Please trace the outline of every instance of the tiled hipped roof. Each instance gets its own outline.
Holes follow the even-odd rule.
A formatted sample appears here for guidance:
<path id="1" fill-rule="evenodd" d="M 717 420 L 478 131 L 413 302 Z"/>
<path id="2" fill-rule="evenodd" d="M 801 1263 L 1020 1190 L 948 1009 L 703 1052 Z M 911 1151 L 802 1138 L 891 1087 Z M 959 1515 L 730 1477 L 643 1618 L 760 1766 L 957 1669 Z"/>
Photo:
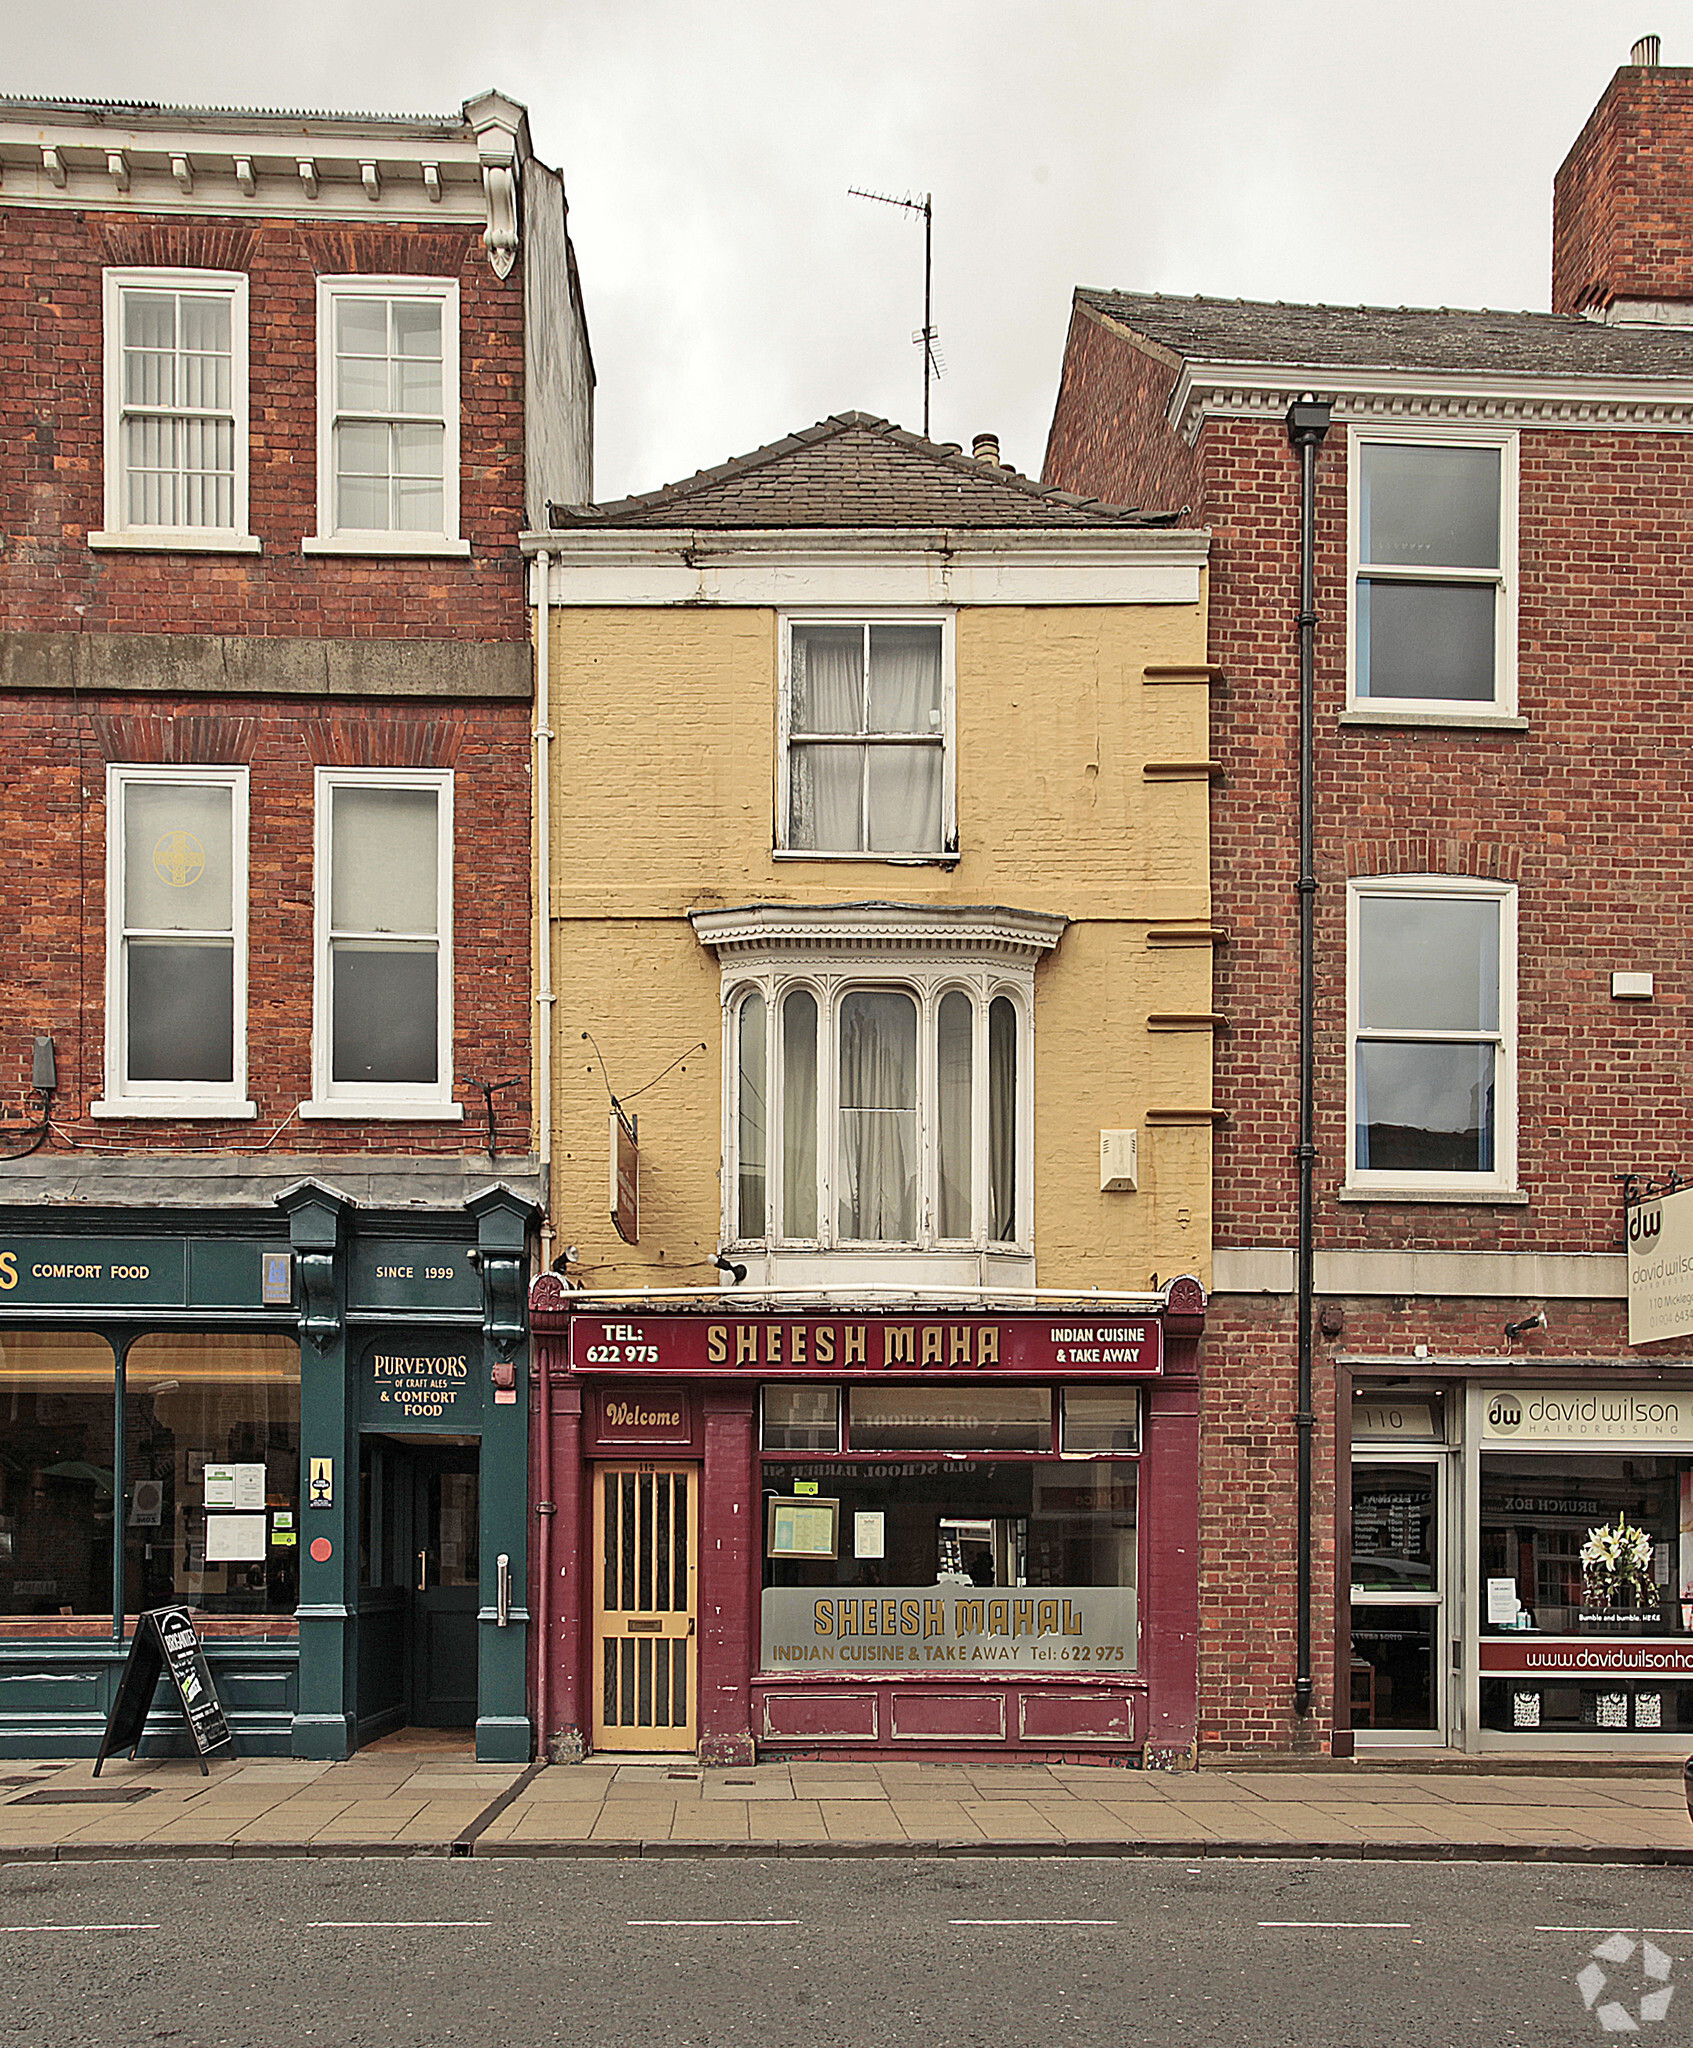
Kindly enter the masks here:
<path id="1" fill-rule="evenodd" d="M 573 530 L 638 527 L 728 529 L 847 528 L 1064 528 L 1168 525 L 1177 515 L 1109 505 L 1058 490 L 862 413 L 849 411 L 745 455 L 658 490 L 608 503 L 551 507 L 553 527 Z"/>
<path id="2" fill-rule="evenodd" d="M 1323 306 L 1126 293 L 1084 288 L 1076 292 L 1077 302 L 1189 360 L 1324 369 L 1362 369 L 1612 378 L 1693 376 L 1693 326 L 1608 326 L 1580 317 L 1538 312 Z"/>

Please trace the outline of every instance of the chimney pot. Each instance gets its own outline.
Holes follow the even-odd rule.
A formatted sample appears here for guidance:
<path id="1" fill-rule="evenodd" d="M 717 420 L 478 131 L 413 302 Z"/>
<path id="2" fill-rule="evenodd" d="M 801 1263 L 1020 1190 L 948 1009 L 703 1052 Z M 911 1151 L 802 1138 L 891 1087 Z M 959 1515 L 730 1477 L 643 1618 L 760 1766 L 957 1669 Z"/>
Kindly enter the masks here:
<path id="1" fill-rule="evenodd" d="M 1642 36 L 1633 44 L 1630 54 L 1630 66 L 1641 68 L 1659 68 L 1661 40 L 1657 34 Z"/>
<path id="2" fill-rule="evenodd" d="M 974 435 L 972 446 L 972 455 L 975 460 L 990 463 L 998 466 L 1000 462 L 1000 452 L 998 435 L 990 432 L 985 432 Z"/>

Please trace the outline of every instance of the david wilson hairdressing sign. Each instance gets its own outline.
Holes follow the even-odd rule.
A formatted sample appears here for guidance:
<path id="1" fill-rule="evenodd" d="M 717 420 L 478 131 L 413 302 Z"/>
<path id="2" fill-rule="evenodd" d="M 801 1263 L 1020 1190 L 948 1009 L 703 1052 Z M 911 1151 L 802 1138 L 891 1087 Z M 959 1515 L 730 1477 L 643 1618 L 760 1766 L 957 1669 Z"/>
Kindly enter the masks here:
<path id="1" fill-rule="evenodd" d="M 1681 1447 L 1693 1445 L 1693 1394 L 1656 1389 L 1574 1387 L 1515 1387 L 1486 1394 L 1482 1425 L 1483 1442 L 1496 1446 L 1583 1443 L 1654 1444 Z"/>
<path id="2" fill-rule="evenodd" d="M 1162 1371 L 1162 1332 L 1157 1316 L 1103 1315 L 1085 1317 L 888 1315 L 828 1318 L 809 1316 L 578 1316 L 571 1318 L 570 1368 L 581 1371 L 644 1371 L 707 1377 L 835 1378 L 862 1373 L 963 1377 L 987 1371 L 1037 1377 L 1118 1379 L 1155 1376 Z"/>
<path id="3" fill-rule="evenodd" d="M 1631 1205 L 1626 1212 L 1626 1235 L 1629 1344 L 1639 1345 L 1693 1334 L 1693 1191 L 1691 1187 Z"/>

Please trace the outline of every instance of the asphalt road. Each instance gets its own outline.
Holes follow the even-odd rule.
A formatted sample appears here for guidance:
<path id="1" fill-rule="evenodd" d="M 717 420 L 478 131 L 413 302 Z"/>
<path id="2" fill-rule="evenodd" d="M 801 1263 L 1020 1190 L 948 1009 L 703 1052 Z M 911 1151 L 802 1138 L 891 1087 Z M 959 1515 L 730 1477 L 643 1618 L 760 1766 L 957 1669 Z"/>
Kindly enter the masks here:
<path id="1" fill-rule="evenodd" d="M 1620 1867 L 1240 1861 L 863 1860 L 690 1860 L 126 1862 L 0 1866 L 0 2048 L 317 2048 L 524 2048 L 545 2042 L 626 2048 L 1124 2048 L 1124 2044 L 1225 2043 L 1231 2048 L 1437 2048 L 1606 2041 L 1601 2011 L 1621 2007 L 1649 2048 L 1693 2041 L 1693 1872 Z M 1578 1976 L 1617 1929 L 1630 1931 L 1597 1966 L 1607 1980 L 1585 2006 Z M 1669 1988 L 1668 2013 L 1639 2022 L 1640 1996 Z"/>

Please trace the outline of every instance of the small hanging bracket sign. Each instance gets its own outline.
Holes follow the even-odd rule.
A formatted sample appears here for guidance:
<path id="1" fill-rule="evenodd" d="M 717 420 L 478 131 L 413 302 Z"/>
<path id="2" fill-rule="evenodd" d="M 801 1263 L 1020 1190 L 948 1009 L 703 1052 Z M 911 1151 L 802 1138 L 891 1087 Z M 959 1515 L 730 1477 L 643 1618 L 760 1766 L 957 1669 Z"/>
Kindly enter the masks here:
<path id="1" fill-rule="evenodd" d="M 168 1673 L 194 1743 L 202 1775 L 210 1775 L 204 1758 L 210 1750 L 233 1742 L 193 1621 L 186 1607 L 171 1606 L 140 1614 L 92 1772 L 96 1778 L 107 1755 L 127 1747 L 132 1760 L 136 1755 L 159 1679 Z"/>

